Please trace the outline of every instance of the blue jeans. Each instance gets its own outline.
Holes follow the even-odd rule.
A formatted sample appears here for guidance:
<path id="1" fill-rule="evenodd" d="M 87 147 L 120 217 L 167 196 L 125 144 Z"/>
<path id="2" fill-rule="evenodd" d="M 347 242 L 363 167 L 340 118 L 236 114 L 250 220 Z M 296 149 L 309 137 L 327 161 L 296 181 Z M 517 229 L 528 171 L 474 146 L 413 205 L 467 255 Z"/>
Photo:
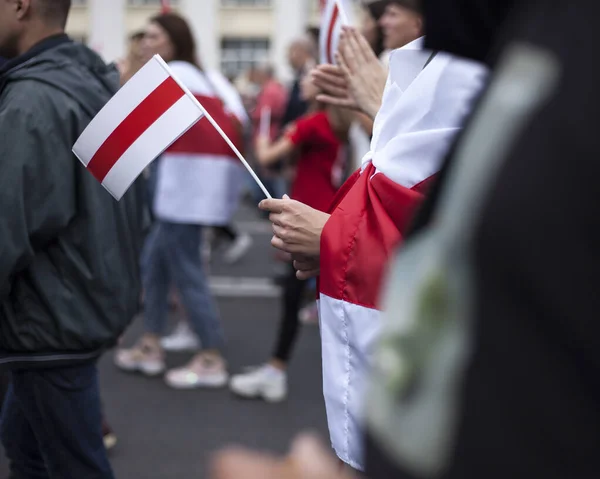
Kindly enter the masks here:
<path id="1" fill-rule="evenodd" d="M 200 256 L 201 236 L 202 226 L 196 225 L 171 223 L 163 221 L 156 221 L 146 241 L 143 254 L 142 269 L 145 302 L 144 306 L 146 331 L 158 335 L 164 334 L 168 310 L 168 297 L 171 285 L 175 286 L 180 295 L 189 323 L 200 339 L 203 349 L 212 350 L 222 350 L 224 341 L 222 330 L 215 302 L 211 294 Z"/>
<path id="2" fill-rule="evenodd" d="M 103 443 L 101 427 L 101 408 L 98 383 L 98 375 L 95 363 L 82 365 L 47 369 L 16 370 L 11 372 L 11 382 L 3 406 L 0 427 L 1 439 L 10 463 L 11 477 L 17 479 L 114 479 Z"/>

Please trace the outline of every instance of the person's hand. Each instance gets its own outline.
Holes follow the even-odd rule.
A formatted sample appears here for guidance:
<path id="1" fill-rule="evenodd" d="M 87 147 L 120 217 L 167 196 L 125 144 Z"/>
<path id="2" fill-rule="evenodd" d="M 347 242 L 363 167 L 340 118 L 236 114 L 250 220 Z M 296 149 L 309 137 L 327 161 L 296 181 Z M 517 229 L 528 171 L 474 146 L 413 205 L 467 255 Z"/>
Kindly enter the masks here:
<path id="1" fill-rule="evenodd" d="M 317 67 L 311 72 L 315 86 L 324 92 L 316 96 L 317 100 L 327 104 L 339 107 L 346 108 L 353 110 L 361 111 L 360 105 L 356 102 L 355 98 L 351 95 L 346 75 L 340 66 L 328 64 L 322 64 Z"/>
<path id="2" fill-rule="evenodd" d="M 310 436 L 302 436 L 295 441 L 287 458 L 282 459 L 241 449 L 231 449 L 218 453 L 211 463 L 210 479 L 347 479 L 353 478 L 343 470 L 335 459 L 325 448 L 320 441 Z"/>
<path id="3" fill-rule="evenodd" d="M 261 201 L 259 208 L 270 213 L 269 218 L 273 225 L 274 235 L 271 242 L 274 247 L 295 255 L 302 255 L 308 257 L 318 257 L 320 252 L 320 240 L 322 231 L 330 215 L 323 213 L 300 202 L 290 199 L 286 194 L 282 199 L 269 199 Z"/>
<path id="4" fill-rule="evenodd" d="M 338 49 L 335 56 L 338 67 L 321 68 L 315 72 L 315 84 L 328 93 L 317 96 L 317 100 L 336 106 L 354 108 L 374 119 L 380 107 L 387 78 L 387 72 L 364 37 L 354 27 L 344 26 L 342 32 Z"/>
<path id="5" fill-rule="evenodd" d="M 306 280 L 315 277 L 319 276 L 320 272 L 320 258 L 313 256 L 311 257 L 303 255 L 292 255 L 293 261 L 293 265 L 296 270 L 296 277 L 300 280 Z"/>

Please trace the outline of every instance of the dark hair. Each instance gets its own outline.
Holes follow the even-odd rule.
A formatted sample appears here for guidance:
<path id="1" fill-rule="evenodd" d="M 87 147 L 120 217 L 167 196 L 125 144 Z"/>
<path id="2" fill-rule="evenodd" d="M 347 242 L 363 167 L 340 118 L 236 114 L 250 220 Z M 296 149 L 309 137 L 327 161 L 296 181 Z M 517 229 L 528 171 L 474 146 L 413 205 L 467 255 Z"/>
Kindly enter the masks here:
<path id="1" fill-rule="evenodd" d="M 388 4 L 395 4 L 400 6 L 406 8 L 416 11 L 418 13 L 422 13 L 422 1 L 420 0 L 388 0 Z"/>
<path id="2" fill-rule="evenodd" d="M 376 32 L 377 39 L 373 48 L 375 54 L 378 58 L 385 50 L 384 43 L 384 37 L 382 29 L 379 24 L 379 21 L 383 15 L 387 6 L 389 5 L 390 1 L 388 0 L 376 0 L 363 5 L 364 7 L 375 21 L 377 23 Z"/>
<path id="3" fill-rule="evenodd" d="M 167 34 L 173 45 L 174 51 L 174 56 L 173 60 L 180 61 L 184 61 L 194 65 L 199 68 L 202 68 L 197 58 L 196 45 L 190 26 L 187 21 L 179 15 L 174 13 L 164 13 L 151 18 L 149 22 L 158 24 Z"/>
<path id="4" fill-rule="evenodd" d="M 44 19 L 57 24 L 64 28 L 66 25 L 68 16 L 71 6 L 71 0 L 42 0 L 38 2 L 40 10 L 40 14 Z"/>

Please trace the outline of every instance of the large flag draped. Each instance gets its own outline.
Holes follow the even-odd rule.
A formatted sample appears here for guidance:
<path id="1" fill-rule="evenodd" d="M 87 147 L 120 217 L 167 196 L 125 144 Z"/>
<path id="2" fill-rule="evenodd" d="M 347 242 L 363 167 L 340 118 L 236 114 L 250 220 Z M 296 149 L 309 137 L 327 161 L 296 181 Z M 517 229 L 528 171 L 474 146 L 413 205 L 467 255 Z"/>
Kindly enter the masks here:
<path id="1" fill-rule="evenodd" d="M 362 167 L 339 192 L 334 210 L 322 234 L 321 249 L 321 276 L 319 282 L 319 303 L 323 358 L 324 392 L 332 444 L 340 458 L 355 468 L 363 469 L 362 430 L 363 395 L 374 345 L 379 333 L 380 317 L 378 298 L 385 269 L 433 178 L 439 170 L 443 156 L 460 129 L 474 97 L 483 85 L 485 68 L 440 53 L 425 67 L 431 53 L 420 50 L 420 39 L 391 54 L 390 74 L 384 95 L 383 104 L 375 122 L 371 151 Z"/>
<path id="2" fill-rule="evenodd" d="M 321 0 L 321 18 L 319 43 L 320 57 L 320 63 L 335 64 L 335 52 L 337 51 L 342 25 L 351 23 L 353 9 L 351 0 Z"/>

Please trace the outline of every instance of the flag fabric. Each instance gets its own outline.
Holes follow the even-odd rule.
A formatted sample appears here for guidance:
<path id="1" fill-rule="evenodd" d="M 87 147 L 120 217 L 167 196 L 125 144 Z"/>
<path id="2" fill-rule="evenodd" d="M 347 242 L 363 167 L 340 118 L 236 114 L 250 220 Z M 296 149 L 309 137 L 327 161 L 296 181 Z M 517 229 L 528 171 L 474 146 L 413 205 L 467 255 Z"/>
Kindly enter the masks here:
<path id="1" fill-rule="evenodd" d="M 170 1 L 168 0 L 161 0 L 161 13 L 166 13 L 170 12 L 171 8 L 170 7 Z"/>
<path id="2" fill-rule="evenodd" d="M 378 298 L 386 266 L 401 241 L 415 211 L 439 169 L 444 155 L 449 148 L 470 109 L 472 101 L 483 85 L 486 71 L 480 65 L 440 53 L 424 68 L 431 54 L 421 50 L 421 39 L 392 53 L 389 76 L 382 107 L 375 121 L 371 150 L 361 168 L 347 181 L 338 194 L 332 214 L 322 233 L 319 287 L 319 305 L 323 358 L 323 386 L 332 444 L 340 459 L 357 469 L 363 469 L 362 433 L 363 397 L 371 362 L 371 355 L 380 330 L 380 312 L 378 308 Z"/>
<path id="3" fill-rule="evenodd" d="M 73 152 L 91 173 L 109 192 L 118 201 L 145 168 L 194 124 L 203 117 L 203 112 L 191 94 L 173 75 L 169 68 L 159 56 L 155 56 L 125 84 L 88 125 L 73 147 Z"/>
<path id="4" fill-rule="evenodd" d="M 319 38 L 320 62 L 323 64 L 335 64 L 335 52 L 337 51 L 341 29 L 344 24 L 350 24 L 352 19 L 352 14 L 353 8 L 351 0 L 321 0 L 321 18 Z"/>

